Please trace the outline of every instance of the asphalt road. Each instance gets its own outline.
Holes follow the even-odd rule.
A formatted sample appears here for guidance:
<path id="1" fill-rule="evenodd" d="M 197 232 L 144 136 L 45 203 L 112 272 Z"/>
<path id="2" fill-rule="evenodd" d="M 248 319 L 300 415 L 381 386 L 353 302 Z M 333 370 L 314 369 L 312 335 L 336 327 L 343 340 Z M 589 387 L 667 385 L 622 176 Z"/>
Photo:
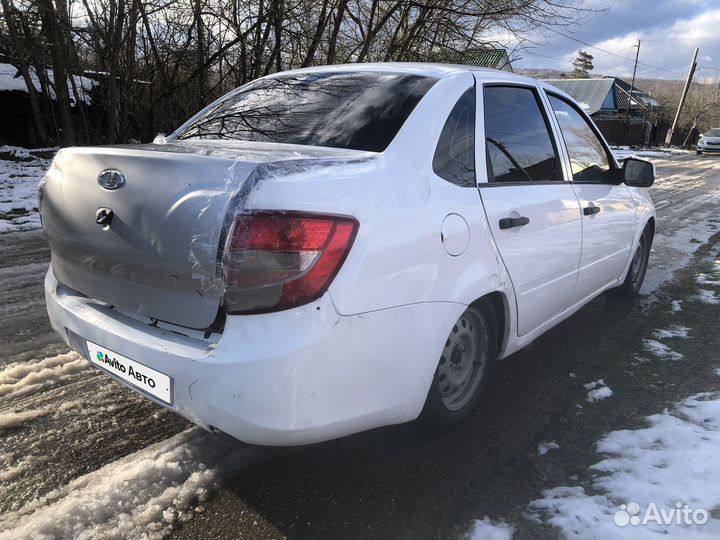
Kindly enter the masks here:
<path id="1" fill-rule="evenodd" d="M 692 300 L 699 290 L 695 276 L 715 264 L 720 243 L 718 208 L 720 189 L 720 159 L 685 156 L 657 162 L 659 179 L 652 193 L 658 207 L 658 233 L 644 294 L 633 304 L 604 295 L 525 349 L 498 364 L 493 381 L 473 419 L 454 434 L 432 437 L 417 423 L 384 428 L 324 444 L 288 449 L 249 448 L 224 436 L 204 435 L 197 442 L 215 463 L 223 456 L 245 456 L 236 463 L 224 463 L 204 502 L 191 502 L 189 511 L 165 518 L 175 538 L 462 538 L 476 518 L 504 518 L 516 526 L 516 537 L 553 538 L 558 534 L 552 527 L 526 518 L 525 508 L 545 488 L 582 480 L 597 457 L 593 444 L 606 431 L 638 426 L 643 418 L 694 392 L 720 388 L 720 377 L 713 375 L 720 338 L 717 332 L 718 306 Z M 16 523 L 58 500 L 57 491 L 110 463 L 132 461 L 139 451 L 191 428 L 185 420 L 139 397 L 90 368 L 55 337 L 45 314 L 41 283 L 50 254 L 39 232 L 0 234 L 0 415 L 40 410 L 36 419 L 0 431 L 0 456 L 7 461 L 0 469 L 0 526 Z M 653 360 L 643 348 L 643 339 L 672 324 L 690 328 L 692 338 L 672 345 L 686 357 L 684 363 Z M 615 392 L 611 398 L 589 404 L 584 384 L 601 378 Z M 539 441 L 556 441 L 560 448 L 539 456 Z M 672 300 L 682 301 L 682 311 L 671 311 Z M 32 380 L 16 375 L 24 370 L 34 370 Z M 40 370 L 38 359 L 49 358 Z"/>

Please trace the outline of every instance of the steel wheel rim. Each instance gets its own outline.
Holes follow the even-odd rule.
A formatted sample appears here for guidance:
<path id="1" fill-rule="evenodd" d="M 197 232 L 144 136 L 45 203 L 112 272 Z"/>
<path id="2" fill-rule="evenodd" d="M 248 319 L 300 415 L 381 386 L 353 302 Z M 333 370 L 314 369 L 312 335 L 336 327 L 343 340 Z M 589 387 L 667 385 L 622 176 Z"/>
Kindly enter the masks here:
<path id="1" fill-rule="evenodd" d="M 452 411 L 460 410 L 471 400 L 483 376 L 488 356 L 488 332 L 486 323 L 482 317 L 473 310 L 468 310 L 458 320 L 454 326 L 445 344 L 438 368 L 438 378 L 437 382 L 441 399 L 446 408 Z"/>

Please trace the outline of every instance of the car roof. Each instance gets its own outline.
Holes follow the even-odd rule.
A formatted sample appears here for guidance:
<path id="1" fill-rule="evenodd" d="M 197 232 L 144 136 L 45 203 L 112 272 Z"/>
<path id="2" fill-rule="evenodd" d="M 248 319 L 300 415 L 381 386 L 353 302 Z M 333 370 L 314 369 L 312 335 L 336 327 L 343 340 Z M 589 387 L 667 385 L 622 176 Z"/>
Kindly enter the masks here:
<path id="1" fill-rule="evenodd" d="M 279 72 L 270 76 L 298 73 L 315 73 L 365 71 L 386 72 L 422 75 L 439 78 L 444 78 L 462 72 L 472 72 L 480 82 L 501 82 L 534 83 L 536 80 L 510 72 L 488 68 L 465 65 L 415 62 L 382 62 L 380 63 L 361 63 L 325 65 Z"/>

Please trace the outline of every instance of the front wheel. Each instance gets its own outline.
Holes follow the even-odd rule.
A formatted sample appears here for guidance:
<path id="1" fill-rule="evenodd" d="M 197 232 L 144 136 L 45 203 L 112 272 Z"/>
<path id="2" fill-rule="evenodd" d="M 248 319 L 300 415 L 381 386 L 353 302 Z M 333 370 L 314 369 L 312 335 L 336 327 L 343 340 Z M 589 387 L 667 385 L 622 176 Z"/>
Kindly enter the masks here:
<path id="1" fill-rule="evenodd" d="M 478 306 L 469 307 L 460 317 L 451 330 L 444 347 L 421 416 L 422 420 L 436 431 L 443 432 L 454 429 L 470 417 L 488 378 L 496 355 L 497 325 L 495 312 L 490 303 L 482 301 Z"/>
<path id="2" fill-rule="evenodd" d="M 642 234 L 639 242 L 631 262 L 626 278 L 622 284 L 612 291 L 617 295 L 629 298 L 636 296 L 639 292 L 643 282 L 647 270 L 650 248 L 652 240 L 650 232 L 646 229 Z"/>
<path id="3" fill-rule="evenodd" d="M 696 155 L 702 155 L 703 152 L 698 150 L 696 151 Z"/>

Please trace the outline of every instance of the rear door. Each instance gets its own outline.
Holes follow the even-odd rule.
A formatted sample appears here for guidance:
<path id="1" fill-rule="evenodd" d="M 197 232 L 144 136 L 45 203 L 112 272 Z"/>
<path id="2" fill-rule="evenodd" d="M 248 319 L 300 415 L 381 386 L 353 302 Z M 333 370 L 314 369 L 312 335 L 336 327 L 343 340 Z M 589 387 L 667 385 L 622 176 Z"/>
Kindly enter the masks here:
<path id="1" fill-rule="evenodd" d="M 570 183 L 565 180 L 553 131 L 537 88 L 532 86 L 485 84 L 481 89 L 483 102 L 485 149 L 487 168 L 487 182 L 478 182 L 481 196 L 492 234 L 512 281 L 516 296 L 518 316 L 518 335 L 524 335 L 561 313 L 570 303 L 578 272 L 582 236 L 579 203 Z"/>
<path id="2" fill-rule="evenodd" d="M 578 280 L 573 297 L 573 303 L 581 301 L 599 292 L 617 279 L 625 267 L 633 243 L 635 227 L 635 212 L 633 199 L 627 186 L 618 182 L 619 174 L 607 147 L 599 136 L 593 124 L 579 108 L 569 100 L 559 95 L 548 93 L 548 98 L 565 142 L 573 180 L 572 184 L 581 205 L 583 226 L 583 247 Z"/>

